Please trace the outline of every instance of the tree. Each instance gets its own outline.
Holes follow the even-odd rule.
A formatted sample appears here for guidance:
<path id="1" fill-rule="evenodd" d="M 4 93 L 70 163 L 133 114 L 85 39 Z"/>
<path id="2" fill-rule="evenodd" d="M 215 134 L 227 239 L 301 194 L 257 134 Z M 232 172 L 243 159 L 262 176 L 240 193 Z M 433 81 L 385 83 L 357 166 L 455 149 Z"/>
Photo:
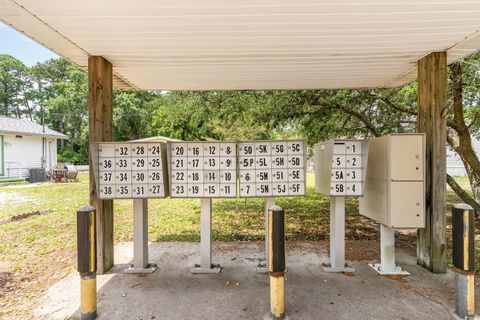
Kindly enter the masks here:
<path id="1" fill-rule="evenodd" d="M 33 110 L 29 101 L 29 91 L 32 89 L 28 69 L 21 61 L 11 56 L 4 54 L 0 54 L 0 97 L 1 111 L 4 116 L 12 116 L 20 118 L 25 112 L 32 118 Z"/>

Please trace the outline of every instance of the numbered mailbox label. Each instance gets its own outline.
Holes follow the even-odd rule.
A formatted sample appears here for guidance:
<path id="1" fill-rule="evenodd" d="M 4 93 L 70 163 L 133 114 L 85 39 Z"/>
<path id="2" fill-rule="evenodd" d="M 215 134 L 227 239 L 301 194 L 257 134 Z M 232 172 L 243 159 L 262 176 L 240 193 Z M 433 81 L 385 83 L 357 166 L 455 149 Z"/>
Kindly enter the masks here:
<path id="1" fill-rule="evenodd" d="M 363 175 L 362 169 L 347 169 L 346 172 L 346 181 L 351 182 L 360 182 L 363 180 L 362 173 Z"/>
<path id="2" fill-rule="evenodd" d="M 239 181 L 245 183 L 250 183 L 255 182 L 256 177 L 255 174 L 255 170 L 244 170 L 239 172 Z"/>
<path id="3" fill-rule="evenodd" d="M 132 170 L 144 170 L 148 168 L 148 159 L 145 157 L 139 158 L 141 157 L 134 157 L 136 158 L 132 158 Z"/>
<path id="4" fill-rule="evenodd" d="M 240 196 L 243 197 L 254 197 L 256 194 L 255 187 L 255 183 L 246 183 L 240 185 Z"/>
<path id="5" fill-rule="evenodd" d="M 131 198 L 132 196 L 132 185 L 130 184 L 126 184 L 124 185 L 116 185 L 116 198 Z"/>
<path id="6" fill-rule="evenodd" d="M 305 153 L 304 148 L 304 141 L 295 141 L 291 142 L 287 142 L 288 154 L 291 155 L 302 155 Z"/>
<path id="7" fill-rule="evenodd" d="M 204 144 L 204 157 L 209 157 L 213 156 L 214 157 L 218 157 L 220 154 L 220 144 L 218 143 L 207 143 L 209 144 Z"/>
<path id="8" fill-rule="evenodd" d="M 255 154 L 255 143 L 241 143 L 243 144 L 239 145 L 238 152 L 239 156 L 242 157 L 253 157 Z"/>
<path id="9" fill-rule="evenodd" d="M 223 171 L 219 172 L 220 178 L 220 182 L 223 183 L 231 183 L 235 184 L 236 182 L 236 171 L 234 170 L 230 170 L 232 171 Z"/>
<path id="10" fill-rule="evenodd" d="M 111 171 L 108 171 L 104 172 L 100 172 L 100 177 L 101 184 L 108 185 L 113 185 L 116 183 L 115 176 L 115 172 Z"/>
<path id="11" fill-rule="evenodd" d="M 148 172 L 148 183 L 155 184 L 161 183 L 163 179 L 163 173 L 162 171 L 150 170 Z"/>
<path id="12" fill-rule="evenodd" d="M 359 196 L 363 195 L 363 140 L 335 140 L 333 146 L 331 177 L 330 195 L 335 196 Z"/>
<path id="13" fill-rule="evenodd" d="M 203 197 L 204 195 L 203 188 L 203 184 L 189 184 L 188 187 L 188 196 L 191 197 Z"/>
<path id="14" fill-rule="evenodd" d="M 272 169 L 272 181 L 276 182 L 281 181 L 288 181 L 289 177 L 289 170 L 285 169 Z M 302 176 L 304 175 L 304 170 L 294 169 L 294 171 L 300 171 Z"/>
<path id="15" fill-rule="evenodd" d="M 269 142 L 257 142 L 254 144 L 255 148 L 255 154 L 258 155 L 265 155 L 263 156 L 271 155 L 271 143 Z"/>
<path id="16" fill-rule="evenodd" d="M 173 183 L 172 182 L 171 187 L 172 185 L 171 194 L 177 197 L 186 197 L 187 195 L 187 184 L 183 184 Z"/>
<path id="17" fill-rule="evenodd" d="M 133 198 L 147 198 L 148 196 L 148 185 L 146 184 L 133 184 L 132 187 Z"/>
<path id="18" fill-rule="evenodd" d="M 271 162 L 271 157 L 267 156 L 262 156 L 258 157 L 257 155 L 256 160 L 256 169 L 261 170 L 267 169 L 272 167 Z"/>
<path id="19" fill-rule="evenodd" d="M 132 169 L 132 165 L 131 160 L 130 158 L 116 158 L 115 161 L 115 170 L 117 171 L 130 170 Z"/>
<path id="20" fill-rule="evenodd" d="M 362 183 L 360 182 L 347 182 L 346 185 L 346 193 L 350 195 L 362 195 L 363 191 L 362 190 Z"/>
<path id="21" fill-rule="evenodd" d="M 115 182 L 116 184 L 120 184 L 122 185 L 132 183 L 131 171 L 119 171 L 115 172 Z"/>
<path id="22" fill-rule="evenodd" d="M 233 157 L 233 159 L 235 159 L 236 151 L 236 143 L 232 142 L 225 142 L 227 143 L 223 143 L 219 144 L 220 150 L 220 156 L 223 157 Z"/>
<path id="23" fill-rule="evenodd" d="M 149 143 L 147 149 L 148 155 L 147 153 L 148 158 L 150 158 L 161 157 L 162 155 L 161 144 L 159 143 Z"/>
<path id="24" fill-rule="evenodd" d="M 208 170 L 220 169 L 220 158 L 218 157 L 207 157 L 209 158 L 204 158 L 204 168 Z"/>
<path id="25" fill-rule="evenodd" d="M 240 197 L 258 197 L 281 196 L 298 196 L 305 195 L 305 142 L 301 140 L 293 140 L 289 141 L 260 141 L 254 142 L 252 148 L 252 142 L 240 142 L 238 149 L 242 155 L 239 158 L 239 170 L 240 192 Z M 295 189 L 295 191 L 290 191 L 291 184 L 299 185 Z"/>
<path id="26" fill-rule="evenodd" d="M 304 158 L 301 156 L 293 155 L 295 156 L 288 156 L 288 167 L 291 168 L 301 168 L 305 166 L 304 163 Z"/>
<path id="27" fill-rule="evenodd" d="M 236 185 L 234 184 L 222 184 L 221 182 L 220 187 L 220 196 L 223 197 L 235 197 L 236 195 Z"/>
<path id="28" fill-rule="evenodd" d="M 204 164 L 203 157 L 194 156 L 196 157 L 189 158 L 188 161 L 188 170 L 203 170 L 204 168 Z M 183 159 L 178 159 L 175 161 L 180 161 Z M 184 164 L 182 163 L 181 163 L 182 165 Z"/>
<path id="29" fill-rule="evenodd" d="M 100 198 L 105 199 L 111 199 L 115 198 L 115 185 L 102 185 L 99 190 Z"/>
<path id="30" fill-rule="evenodd" d="M 97 174 L 98 190 L 99 199 L 106 199 L 147 198 L 152 196 L 149 192 L 149 184 L 154 183 L 162 186 L 161 193 L 155 194 L 154 197 L 164 197 L 165 195 L 163 184 L 164 180 L 162 172 L 162 157 L 167 157 L 161 153 L 165 144 L 154 142 L 144 142 L 140 143 L 132 142 L 120 142 L 116 143 L 102 143 L 98 144 L 98 170 Z M 106 190 L 104 186 L 112 186 Z"/>
<path id="31" fill-rule="evenodd" d="M 288 183 L 272 183 L 272 195 L 275 196 L 285 196 L 289 195 L 289 187 Z"/>
<path id="32" fill-rule="evenodd" d="M 132 183 L 135 184 L 144 184 L 149 182 L 148 171 L 132 171 L 131 175 L 132 177 Z M 161 181 L 160 176 L 159 176 L 157 181 Z"/>
<path id="33" fill-rule="evenodd" d="M 215 197 L 219 197 L 220 195 L 220 185 L 218 184 L 205 184 L 204 187 L 204 196 Z"/>
<path id="34" fill-rule="evenodd" d="M 362 146 L 362 141 L 347 141 L 345 144 L 345 154 L 350 155 L 360 155 L 363 153 Z"/>
<path id="35" fill-rule="evenodd" d="M 305 185 L 304 183 L 290 182 L 289 183 L 289 195 L 293 196 L 298 195 L 304 195 L 305 193 Z"/>
<path id="36" fill-rule="evenodd" d="M 239 165 L 240 169 L 254 169 L 255 167 L 255 157 L 240 157 L 239 160 Z"/>
<path id="37" fill-rule="evenodd" d="M 272 155 L 288 155 L 287 142 L 271 142 L 271 151 Z"/>
<path id="38" fill-rule="evenodd" d="M 346 158 L 346 167 L 349 168 L 362 168 L 362 156 L 360 155 L 347 155 Z"/>
<path id="39" fill-rule="evenodd" d="M 223 170 L 235 170 L 236 168 L 236 158 L 234 157 L 220 157 L 220 169 Z"/>
<path id="40" fill-rule="evenodd" d="M 187 183 L 191 183 L 196 184 L 205 182 L 204 181 L 204 176 L 203 178 L 204 172 L 202 171 L 188 171 Z"/>
<path id="41" fill-rule="evenodd" d="M 162 184 L 148 184 L 148 196 L 152 198 L 159 197 L 163 197 L 164 195 L 164 185 Z"/>
<path id="42" fill-rule="evenodd" d="M 346 195 L 346 184 L 344 183 L 336 182 L 332 182 L 331 185 L 330 190 L 330 194 L 333 195 Z"/>
<path id="43" fill-rule="evenodd" d="M 332 168 L 345 168 L 346 166 L 346 156 L 344 155 L 338 155 L 334 154 L 333 156 L 332 163 Z"/>
<path id="44" fill-rule="evenodd" d="M 288 157 L 286 156 L 274 156 L 272 157 L 271 166 L 273 168 L 287 168 L 288 166 Z"/>
<path id="45" fill-rule="evenodd" d="M 130 144 L 115 144 L 115 154 L 114 154 L 116 158 L 120 158 L 131 157 Z"/>
<path id="46" fill-rule="evenodd" d="M 260 183 L 256 184 L 256 190 L 257 196 L 271 196 L 272 194 L 272 184 L 270 183 Z"/>
<path id="47" fill-rule="evenodd" d="M 186 171 L 177 170 L 173 170 L 171 175 L 171 179 L 172 183 L 186 183 L 187 181 Z"/>
<path id="48" fill-rule="evenodd" d="M 147 157 L 148 153 L 148 144 L 132 144 L 131 148 L 132 152 L 132 157 L 136 157 L 143 158 Z"/>
<path id="49" fill-rule="evenodd" d="M 342 182 L 346 181 L 346 170 L 344 169 L 332 169 L 331 176 L 331 181 L 336 182 Z"/>
<path id="50" fill-rule="evenodd" d="M 272 180 L 271 170 L 256 170 L 256 174 L 255 172 L 256 178 L 255 182 L 258 183 L 262 183 L 271 182 Z"/>
<path id="51" fill-rule="evenodd" d="M 175 142 L 170 144 L 170 163 L 171 197 L 209 198 L 220 197 L 236 197 L 237 187 L 237 152 L 236 143 L 232 142 Z M 181 186 L 183 186 L 183 192 L 174 189 Z M 226 191 L 222 186 L 228 183 L 228 187 Z"/>
<path id="52" fill-rule="evenodd" d="M 99 161 L 99 167 L 100 171 L 115 171 L 115 158 L 100 158 Z"/>

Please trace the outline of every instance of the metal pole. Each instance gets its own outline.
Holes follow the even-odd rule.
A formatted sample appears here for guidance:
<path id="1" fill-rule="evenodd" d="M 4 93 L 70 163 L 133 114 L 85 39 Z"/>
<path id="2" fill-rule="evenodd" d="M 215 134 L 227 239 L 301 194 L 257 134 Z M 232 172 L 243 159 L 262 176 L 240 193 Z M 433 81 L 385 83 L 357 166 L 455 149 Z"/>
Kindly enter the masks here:
<path id="1" fill-rule="evenodd" d="M 456 293 L 456 311 L 457 315 L 464 319 L 475 316 L 474 290 L 475 274 L 474 239 L 475 235 L 474 224 L 474 211 L 472 207 L 466 204 L 456 204 L 452 209 L 452 252 L 454 268 L 456 273 L 455 277 Z"/>
<path id="2" fill-rule="evenodd" d="M 330 197 L 330 260 L 332 269 L 339 268 L 345 268 L 345 197 Z"/>
<path id="3" fill-rule="evenodd" d="M 157 268 L 156 264 L 150 264 L 148 261 L 148 199 L 133 199 L 134 228 L 133 229 L 133 247 L 134 255 L 133 264 L 128 268 L 124 270 L 124 273 L 153 273 Z"/>
<path id="4" fill-rule="evenodd" d="M 381 270 L 386 273 L 393 273 L 396 271 L 395 254 L 395 246 L 394 229 L 386 227 L 381 224 L 380 227 L 380 234 L 381 256 Z"/>
<path id="5" fill-rule="evenodd" d="M 323 268 L 325 272 L 354 272 L 353 268 L 347 266 L 345 260 L 345 197 L 330 197 L 330 265 L 324 266 Z"/>
<path id="6" fill-rule="evenodd" d="M 201 200 L 200 237 L 200 265 L 195 265 L 191 270 L 192 273 L 219 273 L 221 269 L 220 266 L 212 263 L 212 250 L 211 231 L 212 227 L 211 223 L 212 215 L 211 210 L 212 204 L 212 200 L 209 198 L 202 198 Z"/>
<path id="7" fill-rule="evenodd" d="M 284 219 L 284 210 L 278 206 L 272 206 L 269 211 L 269 233 L 269 246 L 268 255 L 269 261 L 268 265 L 270 278 L 270 304 L 271 308 L 267 318 L 275 320 L 285 319 L 285 307 L 284 284 L 284 275 L 286 267 L 285 262 L 285 242 Z"/>
<path id="8" fill-rule="evenodd" d="M 96 270 L 97 266 L 96 253 L 96 227 L 95 223 L 96 213 L 95 207 L 87 206 L 77 210 L 77 245 L 78 263 L 77 267 L 81 278 L 80 283 L 80 304 L 81 320 L 91 320 L 96 319 L 97 315 L 96 294 Z"/>
<path id="9" fill-rule="evenodd" d="M 211 229 L 211 198 L 205 198 L 201 200 L 201 233 L 200 256 L 200 265 L 202 269 L 210 269 L 212 266 L 212 258 Z"/>
<path id="10" fill-rule="evenodd" d="M 134 268 L 147 268 L 148 264 L 148 199 L 133 199 L 134 217 Z"/>

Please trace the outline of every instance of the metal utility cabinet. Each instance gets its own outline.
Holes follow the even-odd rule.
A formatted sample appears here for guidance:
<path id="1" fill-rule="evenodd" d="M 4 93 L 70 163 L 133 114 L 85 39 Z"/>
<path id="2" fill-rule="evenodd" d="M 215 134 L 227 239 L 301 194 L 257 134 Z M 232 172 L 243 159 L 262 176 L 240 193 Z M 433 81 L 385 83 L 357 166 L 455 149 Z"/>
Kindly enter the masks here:
<path id="1" fill-rule="evenodd" d="M 364 190 L 364 197 L 360 199 L 360 214 L 377 221 L 387 227 L 396 229 L 409 228 L 423 228 L 425 224 L 425 207 L 424 203 L 425 193 L 425 174 L 424 170 L 425 152 L 425 139 L 424 134 L 393 134 L 369 140 L 369 151 Z"/>

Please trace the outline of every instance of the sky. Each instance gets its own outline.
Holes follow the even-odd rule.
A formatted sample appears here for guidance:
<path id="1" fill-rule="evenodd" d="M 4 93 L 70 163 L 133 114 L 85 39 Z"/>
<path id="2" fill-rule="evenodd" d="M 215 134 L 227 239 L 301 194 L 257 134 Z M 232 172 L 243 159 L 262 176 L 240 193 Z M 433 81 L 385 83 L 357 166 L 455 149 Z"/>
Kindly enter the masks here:
<path id="1" fill-rule="evenodd" d="M 27 37 L 6 25 L 0 22 L 0 54 L 8 54 L 20 60 L 29 67 L 39 62 L 43 62 L 52 58 L 58 58 L 58 55 L 49 50 Z"/>

